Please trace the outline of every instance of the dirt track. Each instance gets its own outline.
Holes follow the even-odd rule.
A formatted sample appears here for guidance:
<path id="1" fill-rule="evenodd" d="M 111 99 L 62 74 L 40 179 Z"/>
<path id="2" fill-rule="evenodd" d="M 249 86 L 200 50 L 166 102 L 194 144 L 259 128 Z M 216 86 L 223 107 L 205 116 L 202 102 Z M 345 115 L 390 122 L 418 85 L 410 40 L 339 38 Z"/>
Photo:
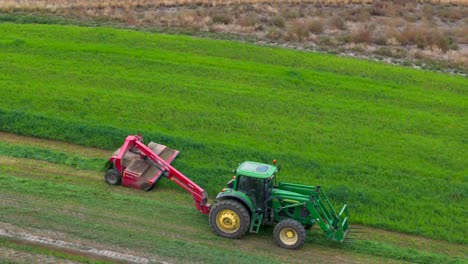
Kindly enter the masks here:
<path id="1" fill-rule="evenodd" d="M 67 252 L 73 255 L 87 256 L 92 259 L 100 259 L 114 262 L 116 261 L 142 264 L 151 263 L 170 263 L 154 259 L 150 259 L 130 254 L 131 253 L 118 253 L 121 252 L 128 252 L 129 250 L 118 248 L 119 252 L 102 248 L 97 248 L 90 243 L 82 241 L 78 242 L 68 242 L 73 239 L 65 238 L 67 241 L 56 238 L 62 236 L 56 232 L 48 232 L 48 234 L 42 230 L 27 229 L 12 225 L 12 224 L 0 222 L 0 236 L 9 238 L 24 243 L 32 244 L 44 247 Z M 18 253 L 11 249 L 9 250 L 5 250 L 5 253 L 1 253 L 0 256 L 8 258 L 14 256 L 16 260 L 20 259 L 24 260 L 28 259 L 30 254 Z M 54 262 L 58 261 L 54 257 L 46 256 L 42 256 L 40 262 Z M 64 261 L 64 263 L 75 263 L 71 261 Z"/>

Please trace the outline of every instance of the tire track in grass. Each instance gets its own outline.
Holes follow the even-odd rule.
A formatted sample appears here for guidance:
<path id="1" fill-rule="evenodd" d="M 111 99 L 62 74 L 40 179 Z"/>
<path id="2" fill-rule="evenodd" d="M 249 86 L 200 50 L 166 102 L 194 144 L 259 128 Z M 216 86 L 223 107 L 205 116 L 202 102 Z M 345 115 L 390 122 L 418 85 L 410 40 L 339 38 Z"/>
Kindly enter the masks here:
<path id="1" fill-rule="evenodd" d="M 69 264 L 82 263 L 69 260 L 60 259 L 56 257 L 46 255 L 42 255 L 25 252 L 19 250 L 6 247 L 0 247 L 0 263 L 40 263 Z"/>
<path id="2" fill-rule="evenodd" d="M 70 154 L 66 152 L 53 150 L 47 148 L 23 145 L 19 144 L 12 144 L 0 142 L 0 155 L 39 160 L 47 161 L 53 163 L 66 165 L 77 169 L 86 170 L 94 170 L 92 171 L 100 170 L 104 170 L 106 162 L 106 159 L 100 158 L 85 158 L 81 156 L 77 155 Z"/>
<path id="3" fill-rule="evenodd" d="M 31 242 L 32 243 L 65 250 L 92 257 L 103 257 L 112 260 L 122 261 L 132 263 L 142 264 L 153 263 L 168 263 L 170 262 L 160 261 L 126 253 L 121 253 L 111 250 L 93 247 L 82 243 L 70 242 L 50 237 L 31 234 L 25 230 L 10 224 L 0 222 L 0 236 L 16 240 Z"/>

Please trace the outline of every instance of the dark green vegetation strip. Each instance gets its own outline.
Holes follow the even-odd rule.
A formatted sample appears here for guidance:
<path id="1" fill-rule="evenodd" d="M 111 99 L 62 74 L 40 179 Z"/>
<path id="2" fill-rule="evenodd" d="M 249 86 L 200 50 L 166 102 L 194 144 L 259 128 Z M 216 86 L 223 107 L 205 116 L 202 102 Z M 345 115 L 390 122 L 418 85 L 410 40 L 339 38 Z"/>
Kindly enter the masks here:
<path id="1" fill-rule="evenodd" d="M 141 132 L 148 138 L 183 151 L 174 165 L 214 195 L 230 177 L 230 170 L 243 160 L 250 159 L 267 162 L 276 157 L 283 166 L 281 180 L 322 186 L 337 206 L 346 201 L 351 204 L 352 222 L 387 228 L 450 241 L 468 242 L 464 233 L 467 208 L 466 133 L 468 123 L 464 120 L 467 82 L 464 78 L 346 58 L 226 42 L 108 29 L 30 25 L 0 24 L 0 87 L 2 94 L 0 105 L 0 130 L 22 134 L 64 140 L 79 144 L 110 149 L 118 147 L 126 135 Z"/>
<path id="2" fill-rule="evenodd" d="M 66 19 L 61 17 L 46 16 L 26 14 L 20 13 L 12 13 L 8 12 L 0 11 L 0 22 L 9 22 L 29 24 L 33 23 L 38 24 L 58 24 L 67 25 L 73 24 L 75 25 L 84 24 L 86 23 L 81 23 L 70 19 Z M 91 24 L 93 23 L 88 23 Z"/>
<path id="3" fill-rule="evenodd" d="M 105 170 L 106 161 L 101 159 L 93 158 L 87 158 L 69 154 L 65 152 L 56 151 L 48 149 L 36 147 L 15 144 L 15 145 L 0 142 L 0 155 L 9 156 L 20 158 L 24 158 L 40 160 L 46 161 L 58 164 L 66 165 L 71 167 L 79 169 L 92 170 Z"/>

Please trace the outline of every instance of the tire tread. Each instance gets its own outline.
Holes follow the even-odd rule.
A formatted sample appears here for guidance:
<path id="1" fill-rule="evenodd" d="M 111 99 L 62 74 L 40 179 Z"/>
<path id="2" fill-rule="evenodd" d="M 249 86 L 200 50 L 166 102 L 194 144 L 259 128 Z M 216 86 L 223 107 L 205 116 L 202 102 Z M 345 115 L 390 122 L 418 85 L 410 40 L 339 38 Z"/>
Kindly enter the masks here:
<path id="1" fill-rule="evenodd" d="M 250 225 L 250 215 L 248 211 L 245 206 L 238 202 L 237 201 L 228 199 L 229 200 L 221 200 L 214 204 L 210 212 L 209 217 L 210 226 L 215 233 L 223 237 L 231 238 L 236 239 L 240 238 L 246 234 L 249 229 Z M 216 222 L 217 213 L 224 209 L 230 209 L 236 212 L 239 216 L 241 221 L 241 225 L 240 229 L 236 232 L 231 234 L 232 233 L 224 233 L 217 227 Z"/>

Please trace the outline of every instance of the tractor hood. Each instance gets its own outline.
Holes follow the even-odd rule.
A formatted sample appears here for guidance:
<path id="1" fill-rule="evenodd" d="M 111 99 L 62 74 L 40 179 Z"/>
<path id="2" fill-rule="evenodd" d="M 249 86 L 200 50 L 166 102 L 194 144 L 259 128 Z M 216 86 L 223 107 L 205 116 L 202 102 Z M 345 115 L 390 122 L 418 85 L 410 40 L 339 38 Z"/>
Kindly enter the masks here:
<path id="1" fill-rule="evenodd" d="M 302 202 L 307 201 L 311 198 L 307 195 L 301 194 L 296 192 L 285 190 L 279 189 L 281 188 L 274 188 L 272 191 L 271 196 L 272 194 L 272 198 L 276 198 L 287 199 L 293 201 Z"/>

